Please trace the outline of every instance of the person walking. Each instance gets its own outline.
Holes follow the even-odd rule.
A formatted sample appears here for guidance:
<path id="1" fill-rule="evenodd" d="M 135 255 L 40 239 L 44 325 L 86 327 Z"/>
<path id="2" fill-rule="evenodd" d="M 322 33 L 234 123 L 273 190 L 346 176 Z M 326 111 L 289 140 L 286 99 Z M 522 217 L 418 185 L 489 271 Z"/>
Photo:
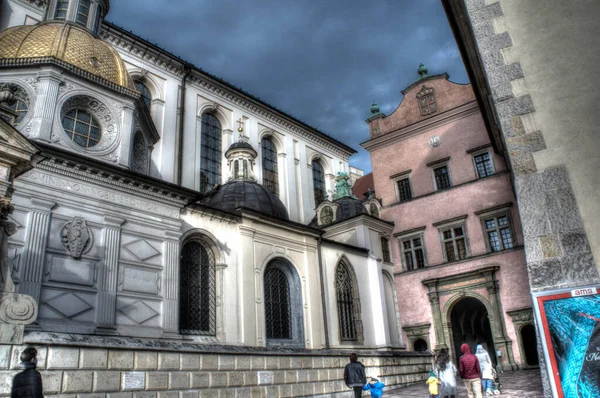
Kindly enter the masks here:
<path id="1" fill-rule="evenodd" d="M 371 395 L 372 398 L 377 398 L 382 397 L 383 393 L 383 389 L 386 385 L 380 381 L 375 377 L 371 377 L 371 378 L 370 382 L 366 384 L 363 388 L 364 391 L 370 391 Z"/>
<path id="2" fill-rule="evenodd" d="M 355 391 L 354 392 L 355 398 L 360 398 L 362 394 L 363 387 L 366 383 L 366 378 L 365 369 L 364 365 L 360 362 L 358 362 L 358 357 L 356 353 L 353 353 L 349 355 L 350 363 L 345 366 L 344 375 L 344 380 L 347 386 Z"/>
<path id="3" fill-rule="evenodd" d="M 492 363 L 490 357 L 488 353 L 480 343 L 476 347 L 476 352 L 475 354 L 478 360 L 480 367 L 482 378 L 482 389 L 486 396 L 494 395 L 492 388 L 493 373 L 492 372 Z"/>
<path id="4" fill-rule="evenodd" d="M 469 346 L 466 344 L 461 345 L 461 352 L 464 354 L 460 357 L 459 364 L 459 372 L 465 384 L 467 391 L 468 398 L 482 398 L 481 387 L 481 371 L 477 357 L 471 353 Z"/>
<path id="5" fill-rule="evenodd" d="M 456 375 L 456 367 L 451 361 L 446 349 L 441 349 L 437 358 L 435 366 L 435 370 L 441 383 L 440 388 L 440 398 L 454 398 L 457 396 Z"/>
<path id="6" fill-rule="evenodd" d="M 11 398 L 43 398 L 43 390 L 41 374 L 36 370 L 37 358 L 37 351 L 35 348 L 29 347 L 22 352 L 20 356 L 21 361 L 25 370 L 15 375 L 13 381 L 11 392 Z"/>
<path id="7" fill-rule="evenodd" d="M 430 375 L 426 382 L 428 386 L 429 394 L 429 398 L 439 398 L 439 385 L 441 384 L 434 372 L 435 371 L 430 371 Z"/>

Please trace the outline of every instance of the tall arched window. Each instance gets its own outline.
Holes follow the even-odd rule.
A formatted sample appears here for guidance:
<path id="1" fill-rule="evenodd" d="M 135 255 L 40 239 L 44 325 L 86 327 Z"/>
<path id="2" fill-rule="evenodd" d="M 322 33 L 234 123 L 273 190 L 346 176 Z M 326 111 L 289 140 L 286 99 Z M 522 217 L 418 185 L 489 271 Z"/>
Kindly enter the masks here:
<path id="1" fill-rule="evenodd" d="M 134 82 L 136 90 L 141 94 L 143 101 L 146 106 L 146 108 L 147 108 L 149 112 L 151 108 L 152 97 L 151 93 L 148 87 L 143 83 L 139 81 Z"/>
<path id="2" fill-rule="evenodd" d="M 180 334 L 215 335 L 216 318 L 215 313 L 215 257 L 210 247 L 204 241 L 196 239 L 186 242 L 182 248 L 180 268 Z"/>
<path id="3" fill-rule="evenodd" d="M 201 136 L 201 170 L 200 191 L 204 193 L 221 183 L 221 125 L 216 116 L 210 113 L 205 113 L 202 115 Z"/>
<path id="4" fill-rule="evenodd" d="M 132 163 L 132 170 L 144 174 L 148 174 L 148 147 L 142 134 L 140 131 L 135 133 L 133 146 Z"/>
<path id="5" fill-rule="evenodd" d="M 282 270 L 276 267 L 272 266 L 267 269 L 264 275 L 266 333 L 267 339 L 292 339 L 292 323 L 291 314 L 290 291 L 287 277 Z"/>
<path id="6" fill-rule="evenodd" d="M 270 138 L 267 137 L 262 139 L 261 143 L 262 149 L 263 184 L 263 186 L 278 196 L 279 194 L 278 178 L 277 155 L 277 150 L 273 142 Z"/>
<path id="7" fill-rule="evenodd" d="M 336 269 L 335 282 L 340 338 L 343 341 L 357 341 L 357 336 L 354 302 L 354 291 L 352 277 L 350 272 L 348 269 L 346 264 L 340 263 Z"/>
<path id="8" fill-rule="evenodd" d="M 321 164 L 318 160 L 313 160 L 312 164 L 313 184 L 314 195 L 315 203 L 315 207 L 325 200 L 325 176 L 323 168 Z"/>

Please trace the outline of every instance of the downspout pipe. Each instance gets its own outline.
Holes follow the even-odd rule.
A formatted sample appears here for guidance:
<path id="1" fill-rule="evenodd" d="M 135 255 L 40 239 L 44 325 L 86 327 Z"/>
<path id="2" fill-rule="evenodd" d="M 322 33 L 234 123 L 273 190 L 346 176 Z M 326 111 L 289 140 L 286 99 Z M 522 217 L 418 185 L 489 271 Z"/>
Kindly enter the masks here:
<path id="1" fill-rule="evenodd" d="M 177 163 L 176 167 L 177 175 L 176 182 L 178 186 L 182 184 L 183 143 L 184 127 L 185 115 L 186 93 L 186 84 L 188 79 L 192 72 L 192 67 L 187 64 L 184 67 L 185 73 L 181 81 L 180 105 L 179 126 L 179 130 L 177 133 Z"/>
<path id="2" fill-rule="evenodd" d="M 327 311 L 325 299 L 324 269 L 323 268 L 322 257 L 321 253 L 322 247 L 321 236 L 319 236 L 317 240 L 317 246 L 318 260 L 320 276 L 321 297 L 322 305 L 323 317 L 325 337 L 325 348 L 328 349 L 330 348 L 329 337 L 328 324 Z"/>

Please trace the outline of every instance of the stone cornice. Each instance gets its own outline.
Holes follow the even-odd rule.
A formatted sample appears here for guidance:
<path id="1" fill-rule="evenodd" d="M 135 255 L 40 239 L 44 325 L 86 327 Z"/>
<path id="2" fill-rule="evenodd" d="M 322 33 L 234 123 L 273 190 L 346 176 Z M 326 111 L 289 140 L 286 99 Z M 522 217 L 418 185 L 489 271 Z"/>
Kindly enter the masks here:
<path id="1" fill-rule="evenodd" d="M 370 152 L 384 147 L 425 132 L 466 117 L 479 113 L 479 108 L 476 101 L 472 101 L 468 103 L 426 119 L 390 132 L 381 135 L 368 141 L 361 143 L 361 146 Z"/>
<path id="2" fill-rule="evenodd" d="M 361 214 L 350 219 L 337 222 L 326 227 L 321 227 L 326 231 L 326 235 L 336 234 L 356 227 L 365 226 L 383 233 L 386 235 L 390 235 L 394 228 L 394 223 L 377 218 L 367 214 Z"/>

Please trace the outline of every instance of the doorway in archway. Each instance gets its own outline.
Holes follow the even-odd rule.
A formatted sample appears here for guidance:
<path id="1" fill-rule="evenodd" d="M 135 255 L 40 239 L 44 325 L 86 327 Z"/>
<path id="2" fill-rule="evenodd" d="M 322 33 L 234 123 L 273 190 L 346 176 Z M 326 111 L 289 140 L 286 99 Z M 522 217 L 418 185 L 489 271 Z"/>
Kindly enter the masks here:
<path id="1" fill-rule="evenodd" d="M 468 344 L 473 354 L 477 344 L 481 344 L 488 352 L 493 363 L 496 364 L 496 359 L 490 323 L 487 310 L 484 304 L 476 298 L 468 297 L 459 301 L 453 308 L 450 315 L 454 347 L 454 351 L 457 359 L 462 355 L 460 348 L 463 343 Z"/>
<path id="2" fill-rule="evenodd" d="M 539 366 L 539 361 L 537 349 L 537 342 L 535 329 L 533 325 L 528 324 L 521 327 L 521 341 L 525 357 L 525 361 L 528 366 Z"/>

